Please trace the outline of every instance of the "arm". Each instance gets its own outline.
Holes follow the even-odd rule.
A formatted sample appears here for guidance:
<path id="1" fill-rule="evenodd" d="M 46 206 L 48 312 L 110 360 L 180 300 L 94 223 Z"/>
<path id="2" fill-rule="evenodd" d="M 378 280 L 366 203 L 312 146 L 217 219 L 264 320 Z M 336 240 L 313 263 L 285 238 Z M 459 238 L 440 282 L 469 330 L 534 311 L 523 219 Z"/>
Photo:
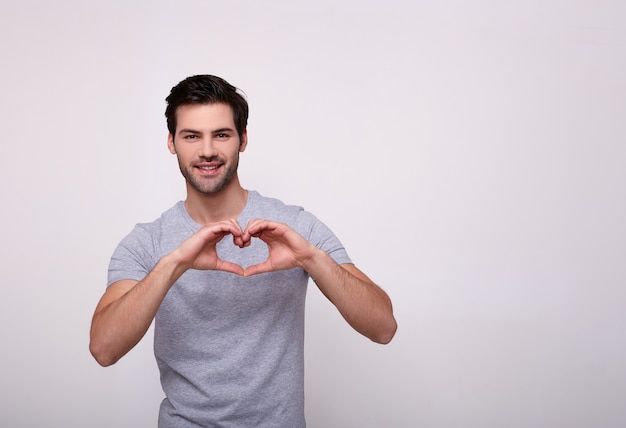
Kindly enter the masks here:
<path id="1" fill-rule="evenodd" d="M 110 286 L 102 297 L 96 308 L 92 321 L 90 336 L 90 350 L 95 359 L 103 366 L 112 365 L 134 347 L 146 333 L 168 291 L 183 273 L 189 269 L 212 270 L 221 270 L 242 275 L 244 270 L 238 265 L 220 260 L 217 254 L 215 246 L 225 235 L 232 234 L 236 245 L 244 246 L 241 236 L 242 231 L 236 221 L 231 220 L 204 227 L 185 241 L 176 249 L 162 258 L 142 281 L 126 280 L 118 281 Z"/>
<path id="2" fill-rule="evenodd" d="M 253 220 L 247 227 L 243 238 L 245 242 L 252 237 L 261 238 L 269 247 L 269 257 L 265 262 L 247 268 L 244 272 L 245 276 L 271 271 L 301 267 L 311 275 L 322 292 L 337 308 L 346 321 L 357 331 L 376 342 L 385 344 L 391 341 L 397 328 L 390 299 L 386 293 L 357 268 L 351 264 L 338 265 L 327 253 L 311 244 L 296 232 L 284 224 L 263 220 Z"/>
<path id="3" fill-rule="evenodd" d="M 386 344 L 390 342 L 395 334 L 397 327 L 396 321 L 393 315 L 392 304 L 388 295 L 353 264 L 337 265 L 324 251 L 318 250 L 322 253 L 312 258 L 304 267 L 311 275 L 320 290 L 337 308 L 346 321 L 357 331 L 377 343 Z"/>

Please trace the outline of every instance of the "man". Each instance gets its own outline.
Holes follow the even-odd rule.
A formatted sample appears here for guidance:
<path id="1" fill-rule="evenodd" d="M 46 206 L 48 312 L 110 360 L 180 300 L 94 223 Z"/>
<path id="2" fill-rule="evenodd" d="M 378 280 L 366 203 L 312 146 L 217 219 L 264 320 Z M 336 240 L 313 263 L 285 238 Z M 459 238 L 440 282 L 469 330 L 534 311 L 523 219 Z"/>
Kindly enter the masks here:
<path id="1" fill-rule="evenodd" d="M 242 188 L 237 173 L 239 154 L 247 148 L 248 104 L 235 87 L 215 76 L 201 75 L 187 78 L 174 87 L 167 99 L 168 148 L 178 159 L 180 169 L 186 181 L 187 196 L 153 223 L 139 224 L 121 242 L 111 258 L 107 289 L 96 308 L 91 327 L 90 351 L 102 366 L 112 365 L 137 344 L 155 318 L 155 353 L 165 394 L 159 413 L 159 427 L 304 427 L 303 359 L 304 305 L 308 277 L 313 277 L 317 285 L 352 327 L 375 342 L 388 343 L 395 333 L 396 325 L 389 296 L 352 264 L 342 245 L 329 229 L 307 211 Z"/>

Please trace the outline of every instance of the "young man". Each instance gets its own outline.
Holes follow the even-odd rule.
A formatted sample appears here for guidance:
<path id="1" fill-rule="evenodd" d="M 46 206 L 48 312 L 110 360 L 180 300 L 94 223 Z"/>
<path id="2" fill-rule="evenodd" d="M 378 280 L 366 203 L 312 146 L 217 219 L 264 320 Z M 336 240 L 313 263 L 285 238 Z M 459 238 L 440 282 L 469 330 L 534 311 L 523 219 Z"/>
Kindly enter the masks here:
<path id="1" fill-rule="evenodd" d="M 153 223 L 139 224 L 121 242 L 111 258 L 107 289 L 96 308 L 91 327 L 90 351 L 102 366 L 112 365 L 137 344 L 155 318 L 155 353 L 165 394 L 159 413 L 159 427 L 304 427 L 303 346 L 305 293 L 309 276 L 354 329 L 377 343 L 388 343 L 395 333 L 396 325 L 390 300 L 384 291 L 353 265 L 341 244 L 328 228 L 307 211 L 242 188 L 237 173 L 239 154 L 247 148 L 248 104 L 235 87 L 215 76 L 201 75 L 187 78 L 174 87 L 167 99 L 168 148 L 178 159 L 180 169 L 186 181 L 187 198 L 167 211 Z"/>

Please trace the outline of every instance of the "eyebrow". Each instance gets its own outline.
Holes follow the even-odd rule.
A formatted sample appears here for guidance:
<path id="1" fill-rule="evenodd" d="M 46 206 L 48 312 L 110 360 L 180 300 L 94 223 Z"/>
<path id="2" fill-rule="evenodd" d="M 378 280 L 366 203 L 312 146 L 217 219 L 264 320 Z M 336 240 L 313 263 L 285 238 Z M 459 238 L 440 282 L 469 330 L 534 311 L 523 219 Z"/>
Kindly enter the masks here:
<path id="1" fill-rule="evenodd" d="M 235 132 L 235 130 L 231 128 L 227 127 L 223 127 L 225 128 L 220 128 L 212 131 L 213 134 L 215 134 L 227 132 Z"/>
<path id="2" fill-rule="evenodd" d="M 187 128 L 185 128 L 178 131 L 178 134 L 186 133 L 195 134 L 202 134 L 202 132 L 198 130 Z M 214 130 L 211 131 L 212 134 L 224 133 L 225 132 L 235 132 L 235 130 L 231 128 L 227 127 L 223 127 L 225 128 L 221 128 Z"/>

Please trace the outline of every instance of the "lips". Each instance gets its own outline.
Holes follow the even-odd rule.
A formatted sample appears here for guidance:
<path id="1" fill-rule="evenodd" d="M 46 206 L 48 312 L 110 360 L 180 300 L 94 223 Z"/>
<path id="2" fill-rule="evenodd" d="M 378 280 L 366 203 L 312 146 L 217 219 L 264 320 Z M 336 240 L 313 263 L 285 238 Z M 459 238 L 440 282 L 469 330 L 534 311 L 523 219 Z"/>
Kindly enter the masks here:
<path id="1" fill-rule="evenodd" d="M 210 175 L 214 174 L 220 169 L 223 164 L 224 163 L 218 162 L 212 162 L 208 163 L 201 163 L 194 165 L 194 168 L 200 171 L 201 173 Z"/>

